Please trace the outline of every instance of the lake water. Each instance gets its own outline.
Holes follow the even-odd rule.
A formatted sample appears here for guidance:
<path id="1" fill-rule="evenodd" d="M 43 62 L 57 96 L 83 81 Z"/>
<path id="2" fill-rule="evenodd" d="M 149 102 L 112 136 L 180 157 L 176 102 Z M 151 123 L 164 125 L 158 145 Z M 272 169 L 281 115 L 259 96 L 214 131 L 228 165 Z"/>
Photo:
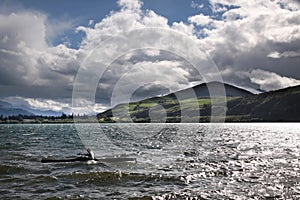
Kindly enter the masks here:
<path id="1" fill-rule="evenodd" d="M 264 123 L 234 124 L 131 124 L 83 124 L 75 126 L 71 124 L 47 125 L 0 125 L 0 199 L 145 199 L 263 199 L 267 198 L 288 199 L 300 199 L 300 123 Z M 85 147 L 91 147 L 98 158 L 111 157 L 125 157 L 136 158 L 136 162 L 113 162 L 109 160 L 105 162 L 42 163 L 40 162 L 42 157 L 57 158 L 69 158 L 79 153 L 85 153 Z"/>

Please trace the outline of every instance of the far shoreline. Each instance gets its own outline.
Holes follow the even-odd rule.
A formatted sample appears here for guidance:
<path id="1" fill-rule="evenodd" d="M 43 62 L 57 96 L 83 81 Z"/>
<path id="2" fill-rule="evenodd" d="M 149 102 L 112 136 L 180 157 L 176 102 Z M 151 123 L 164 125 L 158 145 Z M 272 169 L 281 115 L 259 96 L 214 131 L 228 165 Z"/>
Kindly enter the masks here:
<path id="1" fill-rule="evenodd" d="M 36 125 L 39 124 L 43 125 L 48 124 L 57 124 L 55 125 L 62 124 L 233 124 L 237 123 L 235 124 L 249 123 L 247 124 L 256 123 L 262 123 L 260 124 L 267 123 L 281 123 L 285 124 L 292 123 L 300 123 L 300 121 L 235 121 L 215 122 L 208 122 L 210 121 L 204 122 L 183 122 L 185 123 L 177 122 L 105 122 L 85 121 L 64 121 L 38 122 L 21 122 L 11 121 L 8 121 L 4 122 L 0 122 L 0 125 L 21 124 L 19 125 L 24 124 L 24 125 L 28 124 L 32 124 Z"/>

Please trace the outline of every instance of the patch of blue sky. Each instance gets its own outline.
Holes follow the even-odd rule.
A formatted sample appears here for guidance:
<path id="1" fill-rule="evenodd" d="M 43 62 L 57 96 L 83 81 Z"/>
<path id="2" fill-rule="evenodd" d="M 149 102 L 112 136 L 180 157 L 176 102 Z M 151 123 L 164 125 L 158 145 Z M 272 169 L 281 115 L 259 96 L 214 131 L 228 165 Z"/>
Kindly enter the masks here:
<path id="1" fill-rule="evenodd" d="M 152 10 L 158 14 L 163 16 L 167 18 L 168 20 L 169 25 L 170 25 L 174 22 L 187 22 L 188 18 L 188 17 L 202 13 L 206 15 L 210 15 L 211 13 L 210 5 L 208 1 L 206 0 L 192 0 L 194 1 L 184 0 L 144 0 L 143 3 L 143 9 L 148 9 Z M 192 5 L 203 5 L 199 7 Z"/>
<path id="2" fill-rule="evenodd" d="M 70 28 L 50 38 L 47 42 L 54 46 L 62 43 L 66 44 L 70 48 L 78 49 L 82 40 L 85 35 L 83 32 L 77 32 L 75 27 L 82 26 L 89 26 L 90 20 L 99 21 L 104 18 L 113 10 L 117 10 L 118 6 L 116 1 L 106 0 L 88 0 L 90 1 L 82 0 L 62 0 L 50 0 L 52 1 L 42 0 L 39 1 L 35 0 L 19 0 L 15 2 L 17 2 L 21 5 L 22 9 L 27 10 L 37 10 L 42 13 L 47 15 L 49 21 L 52 22 L 67 21 L 71 21 L 72 25 Z"/>
<path id="3" fill-rule="evenodd" d="M 60 44 L 64 44 L 71 48 L 78 49 L 85 34 L 80 31 L 76 31 L 76 27 L 81 26 L 94 26 L 90 24 L 91 20 L 97 23 L 103 19 L 113 11 L 117 11 L 120 9 L 116 1 L 108 0 L 88 0 L 90 1 L 82 0 L 63 0 L 65 1 L 57 0 L 53 0 L 49 1 L 45 0 L 14 0 L 25 9 L 32 10 L 37 10 L 47 15 L 48 21 L 52 22 L 67 21 L 71 22 L 71 26 L 48 39 L 48 43 L 54 46 Z M 237 7 L 218 4 L 215 7 L 220 10 L 214 13 L 211 5 L 208 0 L 143 0 L 142 10 L 152 10 L 158 14 L 168 19 L 168 24 L 171 25 L 175 22 L 181 22 L 188 23 L 188 17 L 200 14 L 211 16 L 214 19 L 221 20 L 223 13 L 227 10 L 236 8 Z M 205 37 L 201 30 L 203 27 L 200 26 L 196 28 L 199 37 Z"/>

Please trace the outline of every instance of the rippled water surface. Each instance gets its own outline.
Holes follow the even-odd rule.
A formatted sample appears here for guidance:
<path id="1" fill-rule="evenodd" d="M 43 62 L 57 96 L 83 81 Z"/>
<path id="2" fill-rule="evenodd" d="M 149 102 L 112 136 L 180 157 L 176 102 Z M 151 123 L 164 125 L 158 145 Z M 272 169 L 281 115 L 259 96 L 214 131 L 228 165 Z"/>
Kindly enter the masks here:
<path id="1" fill-rule="evenodd" d="M 153 124 L 83 124 L 76 126 L 68 124 L 56 125 L 0 125 L 0 199 L 145 199 L 282 199 L 300 199 L 300 124 L 282 123 L 267 123 L 265 124 Z M 71 158 L 79 153 L 85 153 L 85 147 L 91 147 L 98 158 L 126 157 L 136 158 L 136 162 L 113 161 L 108 159 L 103 162 L 41 163 L 41 158 L 45 157 L 54 158 Z"/>

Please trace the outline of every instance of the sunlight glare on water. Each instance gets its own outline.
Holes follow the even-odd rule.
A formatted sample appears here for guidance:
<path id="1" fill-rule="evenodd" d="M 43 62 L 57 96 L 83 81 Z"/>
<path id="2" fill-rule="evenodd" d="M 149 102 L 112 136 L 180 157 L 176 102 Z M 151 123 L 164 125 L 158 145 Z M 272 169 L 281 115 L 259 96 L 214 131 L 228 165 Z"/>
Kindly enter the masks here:
<path id="1" fill-rule="evenodd" d="M 136 158 L 136 162 L 102 162 L 40 163 L 41 157 L 62 158 L 75 156 L 79 153 L 85 153 L 85 147 L 82 143 L 73 125 L 64 124 L 60 125 L 0 125 L 0 153 L 1 161 L 0 165 L 1 199 L 67 198 L 100 199 L 132 199 L 137 197 L 147 199 L 185 199 L 189 197 L 211 199 L 263 199 L 267 198 L 294 199 L 300 198 L 300 123 L 249 123 L 241 124 L 234 123 L 217 125 L 212 129 L 209 124 L 100 124 L 85 124 L 81 125 L 88 135 L 92 147 L 95 151 L 97 158 L 110 157 L 125 157 Z M 126 134 L 123 130 L 128 130 Z"/>

